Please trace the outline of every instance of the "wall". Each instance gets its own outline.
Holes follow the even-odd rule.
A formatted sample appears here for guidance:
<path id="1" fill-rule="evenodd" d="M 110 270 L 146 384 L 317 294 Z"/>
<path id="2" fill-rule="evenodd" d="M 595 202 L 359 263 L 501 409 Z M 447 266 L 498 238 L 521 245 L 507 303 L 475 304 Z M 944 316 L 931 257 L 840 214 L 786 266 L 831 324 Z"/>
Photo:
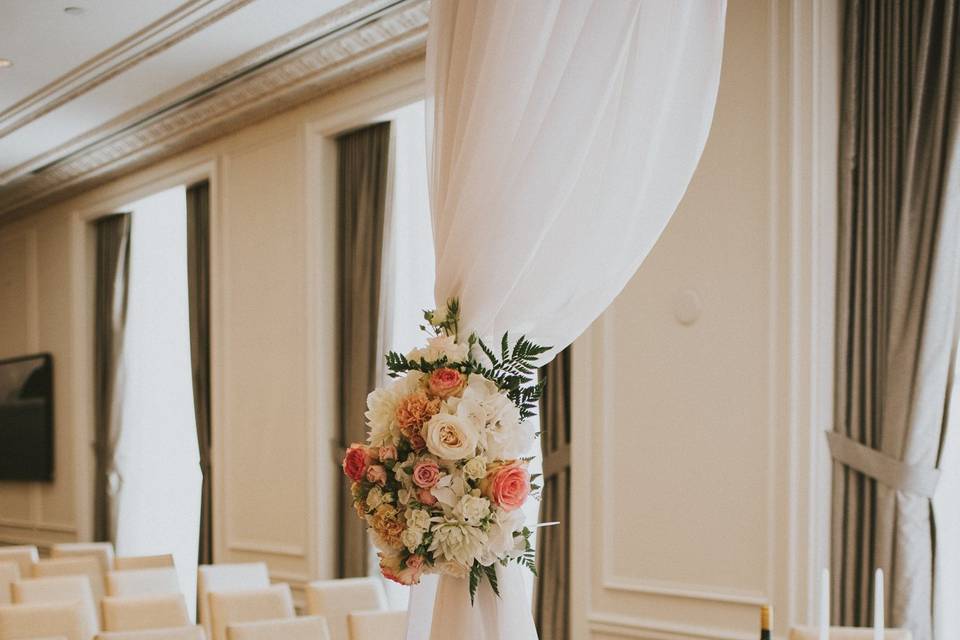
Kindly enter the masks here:
<path id="1" fill-rule="evenodd" d="M 0 358 L 35 351 L 51 351 L 55 359 L 56 481 L 51 485 L 0 483 L 0 543 L 30 542 L 44 546 L 61 541 L 89 539 L 92 527 L 92 370 L 93 236 L 89 223 L 96 217 L 165 187 L 209 178 L 212 192 L 211 311 L 215 558 L 220 562 L 265 560 L 274 578 L 300 586 L 311 578 L 332 577 L 339 470 L 335 458 L 335 279 L 335 152 L 333 135 L 364 123 L 422 97 L 422 62 L 398 67 L 97 190 L 0 227 Z"/>
<path id="2" fill-rule="evenodd" d="M 836 12 L 828 2 L 730 1 L 722 75 L 714 122 L 705 152 L 683 202 L 652 253 L 619 298 L 574 346 L 574 451 L 573 481 L 574 571 L 574 638 L 712 639 L 741 640 L 757 638 L 759 605 L 774 604 L 777 636 L 785 637 L 787 626 L 812 619 L 811 597 L 818 567 L 826 566 L 826 487 L 820 481 L 827 458 L 821 430 L 829 426 L 833 289 L 832 274 L 836 117 Z"/>

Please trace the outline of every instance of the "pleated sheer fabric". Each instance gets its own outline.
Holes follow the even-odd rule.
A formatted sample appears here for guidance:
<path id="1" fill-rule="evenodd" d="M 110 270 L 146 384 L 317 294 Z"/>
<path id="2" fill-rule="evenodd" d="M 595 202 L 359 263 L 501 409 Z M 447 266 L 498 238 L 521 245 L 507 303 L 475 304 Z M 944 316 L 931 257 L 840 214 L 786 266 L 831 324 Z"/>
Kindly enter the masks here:
<path id="1" fill-rule="evenodd" d="M 198 563 L 203 564 L 212 564 L 212 494 L 210 384 L 210 330 L 209 326 L 210 286 L 210 239 L 209 235 L 210 197 L 209 181 L 203 181 L 187 188 L 187 249 L 189 314 L 193 394 L 200 465 L 202 476 L 199 544 L 198 549 Z"/>
<path id="2" fill-rule="evenodd" d="M 852 626 L 869 626 L 872 616 L 872 575 L 877 566 L 887 573 L 887 625 L 910 628 L 915 640 L 932 640 L 935 526 L 931 505 L 949 412 L 958 410 L 949 404 L 956 350 L 960 275 L 960 3 L 956 0 L 914 0 L 899 2 L 852 0 L 845 5 L 840 141 L 835 425 L 831 440 L 834 457 L 832 540 L 834 623 Z M 871 465 L 862 464 L 844 452 L 853 449 Z"/>
<path id="3" fill-rule="evenodd" d="M 117 524 L 117 497 L 120 481 L 116 466 L 116 450 L 121 430 L 122 388 L 122 352 L 128 300 L 131 219 L 128 213 L 119 213 L 100 218 L 95 222 L 96 244 L 95 357 L 95 453 L 94 536 L 97 541 L 115 541 Z"/>
<path id="4" fill-rule="evenodd" d="M 380 123 L 343 135 L 337 139 L 338 153 L 337 203 L 338 211 L 338 299 L 339 319 L 340 441 L 343 448 L 354 442 L 365 442 L 365 426 L 366 396 L 378 383 L 377 374 L 382 350 L 379 335 L 382 260 L 385 215 L 387 202 L 391 123 Z M 366 576 L 369 550 L 365 523 L 355 515 L 348 479 L 341 475 L 343 485 L 340 492 L 340 531 L 339 578 Z"/>
<path id="5" fill-rule="evenodd" d="M 726 4 L 724 0 L 464 0 L 432 3 L 427 49 L 427 126 L 431 207 L 437 261 L 435 294 L 439 306 L 452 296 L 461 299 L 462 329 L 497 339 L 505 330 L 554 347 L 544 363 L 583 332 L 624 287 L 657 240 L 684 193 L 704 147 L 712 119 L 720 73 Z M 499 569 L 500 600 L 484 585 L 471 609 L 465 580 L 443 577 L 412 589 L 408 639 L 527 640 L 537 636 L 518 565 Z"/>

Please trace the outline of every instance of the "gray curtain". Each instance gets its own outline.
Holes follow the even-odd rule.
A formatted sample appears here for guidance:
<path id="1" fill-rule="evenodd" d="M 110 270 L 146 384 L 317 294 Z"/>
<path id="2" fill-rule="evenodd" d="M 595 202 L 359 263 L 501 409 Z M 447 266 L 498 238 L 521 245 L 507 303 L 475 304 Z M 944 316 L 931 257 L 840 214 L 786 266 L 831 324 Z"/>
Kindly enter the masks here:
<path id="1" fill-rule="evenodd" d="M 934 543 L 935 532 L 931 504 L 947 419 L 949 391 L 957 339 L 958 261 L 960 254 L 960 164 L 957 129 L 960 124 L 960 0 L 848 1 L 845 6 L 841 102 L 835 424 L 828 436 L 834 459 L 832 552 L 834 623 L 868 626 L 872 616 L 873 569 L 879 567 L 886 572 L 888 625 L 910 627 L 916 640 L 931 640 Z"/>
<path id="2" fill-rule="evenodd" d="M 539 574 L 536 581 L 535 604 L 535 621 L 541 640 L 570 640 L 569 624 L 570 534 L 570 491 L 571 393 L 570 389 L 571 357 L 569 348 L 561 352 L 542 371 L 545 381 L 545 389 L 540 405 L 541 446 L 543 457 L 543 485 L 539 518 L 540 522 L 560 522 L 556 525 L 540 529 L 537 550 L 537 565 Z"/>
<path id="3" fill-rule="evenodd" d="M 366 397 L 376 384 L 379 357 L 378 332 L 381 271 L 389 160 L 390 123 L 380 123 L 346 134 L 337 139 L 338 151 L 337 205 L 338 209 L 338 247 L 339 371 L 340 447 L 345 449 L 351 442 L 364 442 L 366 435 L 365 421 Z M 340 493 L 339 577 L 366 576 L 368 547 L 364 523 L 357 516 L 353 508 L 347 478 L 339 474 L 344 484 Z"/>
<path id="4" fill-rule="evenodd" d="M 210 375 L 209 298 L 210 294 L 209 269 L 209 183 L 205 181 L 190 186 L 186 191 L 187 207 L 188 292 L 193 392 L 200 465 L 202 476 L 200 524 L 198 558 L 200 565 L 213 563 L 212 526 L 211 518 L 212 510 Z"/>
<path id="5" fill-rule="evenodd" d="M 96 242 L 95 344 L 95 457 L 94 536 L 97 541 L 114 541 L 117 521 L 116 498 L 121 480 L 115 466 L 115 449 L 119 439 L 122 396 L 122 348 L 126 319 L 129 273 L 130 238 L 130 214 L 120 213 L 101 218 L 95 222 Z"/>

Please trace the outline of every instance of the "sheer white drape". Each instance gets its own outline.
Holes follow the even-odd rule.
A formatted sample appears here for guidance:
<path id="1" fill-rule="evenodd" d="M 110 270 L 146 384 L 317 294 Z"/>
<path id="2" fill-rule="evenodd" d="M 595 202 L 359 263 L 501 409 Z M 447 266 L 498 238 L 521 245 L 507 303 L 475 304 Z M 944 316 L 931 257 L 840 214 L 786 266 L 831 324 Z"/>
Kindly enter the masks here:
<path id="1" fill-rule="evenodd" d="M 650 251 L 683 195 L 704 146 L 712 118 L 719 79 L 726 5 L 724 0 L 463 0 L 432 2 L 427 51 L 427 127 L 431 206 L 437 261 L 436 303 L 460 297 L 463 329 L 495 338 L 508 330 L 559 350 L 571 343 L 613 301 Z M 465 582 L 445 577 L 412 589 L 409 639 L 524 640 L 537 638 L 517 565 L 512 565 L 500 574 L 501 600 L 482 590 L 471 609 Z"/>

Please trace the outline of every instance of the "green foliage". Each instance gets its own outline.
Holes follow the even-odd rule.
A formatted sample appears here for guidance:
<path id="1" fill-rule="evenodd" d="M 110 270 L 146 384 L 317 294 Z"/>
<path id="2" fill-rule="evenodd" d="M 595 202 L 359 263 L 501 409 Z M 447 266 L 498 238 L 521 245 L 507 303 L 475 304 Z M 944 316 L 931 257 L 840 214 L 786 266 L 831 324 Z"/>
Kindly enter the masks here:
<path id="1" fill-rule="evenodd" d="M 510 399 L 520 410 L 521 418 L 525 420 L 536 413 L 537 404 L 544 390 L 544 380 L 537 381 L 537 358 L 552 348 L 535 344 L 524 336 L 519 337 L 511 350 L 509 340 L 509 334 L 505 333 L 501 340 L 499 356 L 479 338 L 476 342 L 490 363 L 490 367 L 475 362 L 473 371 L 493 381 Z"/>
<path id="2" fill-rule="evenodd" d="M 472 606 L 475 601 L 475 596 L 483 579 L 486 578 L 496 596 L 500 596 L 498 581 L 495 565 L 486 566 L 482 565 L 477 561 L 474 561 L 469 574 L 469 590 Z"/>

